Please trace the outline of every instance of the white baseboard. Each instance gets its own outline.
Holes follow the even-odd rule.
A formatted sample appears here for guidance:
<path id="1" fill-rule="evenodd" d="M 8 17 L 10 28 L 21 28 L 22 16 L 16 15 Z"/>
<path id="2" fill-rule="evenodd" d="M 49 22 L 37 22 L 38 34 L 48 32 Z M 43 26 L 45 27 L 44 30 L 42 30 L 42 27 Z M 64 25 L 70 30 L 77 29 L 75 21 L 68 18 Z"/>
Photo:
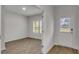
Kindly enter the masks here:
<path id="1" fill-rule="evenodd" d="M 8 41 L 4 41 L 7 42 L 18 40 L 25 38 L 29 38 L 25 36 L 24 37 L 20 37 L 11 39 L 12 40 L 4 39 Z M 39 38 L 29 37 L 30 38 L 39 39 Z M 42 39 L 40 39 L 40 40 L 41 40 Z"/>
<path id="2" fill-rule="evenodd" d="M 56 45 L 58 45 L 71 48 L 76 49 L 78 50 L 79 48 L 75 46 L 69 45 L 65 45 L 57 43 L 53 44 Z"/>
<path id="3" fill-rule="evenodd" d="M 51 50 L 54 45 L 51 45 L 51 47 L 47 49 L 43 50 L 42 48 L 42 54 L 46 54 Z"/>

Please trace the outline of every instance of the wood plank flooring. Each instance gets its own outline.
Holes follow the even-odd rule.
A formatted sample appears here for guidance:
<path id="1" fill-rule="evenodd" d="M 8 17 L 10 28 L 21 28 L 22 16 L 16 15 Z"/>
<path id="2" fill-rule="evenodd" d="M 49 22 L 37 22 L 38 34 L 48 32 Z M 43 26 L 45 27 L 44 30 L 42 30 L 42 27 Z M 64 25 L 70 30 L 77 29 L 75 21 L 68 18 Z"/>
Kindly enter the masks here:
<path id="1" fill-rule="evenodd" d="M 6 43 L 6 50 L 1 52 L 3 53 L 1 54 L 40 54 L 41 52 L 41 40 L 37 39 L 25 38 L 26 39 L 22 39 L 10 42 Z"/>
<path id="2" fill-rule="evenodd" d="M 3 53 L 1 54 L 41 54 L 41 40 L 37 39 L 27 38 L 23 39 L 22 39 L 10 42 L 6 43 L 6 50 L 1 52 Z M 70 48 L 57 45 L 56 45 L 47 53 L 50 54 L 78 54 L 78 51 L 75 49 Z"/>
<path id="3" fill-rule="evenodd" d="M 78 51 L 75 49 L 70 48 L 57 45 L 56 45 L 47 53 L 50 54 L 78 54 Z"/>

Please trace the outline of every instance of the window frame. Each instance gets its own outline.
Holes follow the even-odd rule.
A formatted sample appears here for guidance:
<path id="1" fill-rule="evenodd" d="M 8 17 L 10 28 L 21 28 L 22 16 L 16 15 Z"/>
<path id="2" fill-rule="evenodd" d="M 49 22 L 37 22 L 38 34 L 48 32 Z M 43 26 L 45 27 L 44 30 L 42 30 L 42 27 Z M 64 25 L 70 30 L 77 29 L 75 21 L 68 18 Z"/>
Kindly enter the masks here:
<path id="1" fill-rule="evenodd" d="M 42 20 L 34 20 L 33 23 L 33 31 L 32 29 L 33 33 L 42 33 Z M 38 25 L 37 26 L 37 24 L 38 24 Z"/>

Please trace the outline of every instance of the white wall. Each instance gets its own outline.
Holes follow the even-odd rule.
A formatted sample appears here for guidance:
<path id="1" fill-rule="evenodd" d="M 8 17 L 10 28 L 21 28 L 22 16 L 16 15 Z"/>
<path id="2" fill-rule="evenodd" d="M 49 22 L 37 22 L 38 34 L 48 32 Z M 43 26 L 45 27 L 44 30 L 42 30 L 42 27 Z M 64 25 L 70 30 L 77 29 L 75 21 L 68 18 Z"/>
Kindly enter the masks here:
<path id="1" fill-rule="evenodd" d="M 54 13 L 53 8 L 55 7 L 51 6 L 37 6 L 40 7 L 44 12 L 44 14 L 43 17 L 44 15 L 43 20 L 43 38 L 42 42 L 43 48 L 42 49 L 43 53 L 47 53 L 54 45 L 53 32 L 54 34 L 54 15 L 53 11 Z"/>
<path id="2" fill-rule="evenodd" d="M 28 19 L 28 37 L 40 39 L 42 39 L 42 33 L 33 33 L 33 21 L 35 20 L 39 20 L 37 21 L 42 20 L 42 14 L 38 14 L 38 15 L 29 16 Z"/>
<path id="3" fill-rule="evenodd" d="M 76 25 L 76 15 L 77 7 L 75 6 L 56 6 L 54 10 L 55 12 L 55 27 L 54 25 L 55 29 L 55 36 L 54 34 L 55 38 L 55 44 L 69 47 L 74 48 L 78 49 L 77 48 L 76 44 L 75 46 L 76 36 L 76 28 L 77 30 Z M 71 26 L 73 29 L 73 33 L 63 33 L 59 32 L 59 29 L 60 25 L 59 27 L 60 22 L 60 18 L 64 16 L 67 17 L 71 17 L 72 21 L 71 19 L 72 23 L 72 26 Z"/>
<path id="4" fill-rule="evenodd" d="M 5 22 L 4 20 L 5 24 L 5 42 L 11 41 L 23 38 L 26 38 L 27 36 L 27 17 L 21 15 L 15 14 L 16 13 L 6 11 L 4 15 L 4 18 Z"/>

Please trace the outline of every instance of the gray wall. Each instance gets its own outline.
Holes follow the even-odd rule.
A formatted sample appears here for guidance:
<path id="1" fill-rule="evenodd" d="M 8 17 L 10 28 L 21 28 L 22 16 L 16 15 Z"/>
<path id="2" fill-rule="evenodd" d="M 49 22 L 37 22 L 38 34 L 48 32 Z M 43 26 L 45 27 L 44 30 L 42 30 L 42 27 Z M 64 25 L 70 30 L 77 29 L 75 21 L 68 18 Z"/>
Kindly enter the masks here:
<path id="1" fill-rule="evenodd" d="M 26 38 L 27 36 L 27 17 L 25 16 L 19 15 L 12 12 L 10 12 L 6 11 L 4 15 L 4 19 L 5 27 L 5 42 L 11 41 L 23 38 Z"/>
<path id="2" fill-rule="evenodd" d="M 77 39 L 76 44 L 78 47 L 78 51 L 79 49 L 79 7 L 78 5 L 77 14 L 77 19 L 76 24 L 77 22 Z"/>
<path id="3" fill-rule="evenodd" d="M 77 29 L 78 27 L 78 33 L 77 31 L 78 35 L 78 42 L 77 40 L 78 44 L 77 44 L 79 48 L 79 6 L 78 8 L 78 20 L 77 18 L 78 22 L 77 20 L 78 25 Z"/>
<path id="4" fill-rule="evenodd" d="M 5 35 L 4 31 L 5 27 L 4 19 L 4 15 L 5 11 L 4 13 L 4 8 L 5 7 L 1 6 L 1 50 L 5 50 L 5 44 L 4 39 L 5 41 L 4 33 Z"/>
<path id="5" fill-rule="evenodd" d="M 1 4 L 0 6 L 0 54 L 1 52 Z"/>
<path id="6" fill-rule="evenodd" d="M 1 35 L 1 4 L 0 6 L 0 37 Z"/>
<path id="7" fill-rule="evenodd" d="M 47 53 L 54 45 L 54 41 L 53 37 L 54 31 L 54 10 L 53 12 L 54 7 L 52 6 L 39 6 L 44 12 L 43 17 L 44 15 L 43 20 L 43 38 L 42 42 L 43 48 L 42 49 L 43 53 Z"/>
<path id="8" fill-rule="evenodd" d="M 33 33 L 33 21 L 36 20 L 34 21 L 38 20 L 38 21 L 42 20 L 42 14 L 38 14 L 38 15 L 29 16 L 28 19 L 28 37 L 40 39 L 42 39 L 42 33 Z"/>
<path id="9" fill-rule="evenodd" d="M 76 34 L 76 30 L 77 32 L 76 28 L 77 30 L 76 25 L 76 15 L 77 7 L 75 6 L 56 6 L 54 10 L 55 12 L 55 27 L 54 25 L 55 29 L 55 33 L 54 37 L 55 35 L 54 40 L 55 38 L 55 44 L 69 47 L 73 48 L 77 48 L 75 49 L 79 48 L 75 45 L 75 42 L 77 41 Z M 71 26 L 73 29 L 73 33 L 63 33 L 59 32 L 59 29 L 60 25 L 59 27 L 60 22 L 60 18 L 64 16 L 65 17 L 71 17 L 72 26 Z"/>

